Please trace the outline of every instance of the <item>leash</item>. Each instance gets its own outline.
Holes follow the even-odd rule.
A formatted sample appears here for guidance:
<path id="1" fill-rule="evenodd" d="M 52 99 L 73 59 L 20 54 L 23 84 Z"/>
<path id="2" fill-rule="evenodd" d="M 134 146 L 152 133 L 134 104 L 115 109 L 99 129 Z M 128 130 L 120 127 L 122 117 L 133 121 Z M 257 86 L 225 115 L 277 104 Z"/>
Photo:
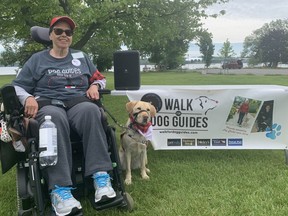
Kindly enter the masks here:
<path id="1" fill-rule="evenodd" d="M 111 118 L 116 124 L 117 125 L 121 128 L 126 129 L 131 129 L 133 128 L 129 127 L 123 125 L 119 123 L 116 119 L 111 113 L 110 111 L 105 108 L 103 104 L 102 104 L 99 106 L 103 108 L 103 109 Z M 142 110 L 137 113 L 133 114 L 133 115 L 135 119 L 138 115 L 139 114 L 143 112 L 147 112 L 146 110 Z M 134 120 L 132 123 L 131 121 L 132 126 L 134 124 L 136 124 Z"/>
<path id="2" fill-rule="evenodd" d="M 116 125 L 125 130 L 127 131 L 125 132 L 126 134 L 128 130 L 134 132 L 132 133 L 136 133 L 143 137 L 145 141 L 142 141 L 142 143 L 146 145 L 147 147 L 149 142 L 146 138 L 146 137 L 141 134 L 136 130 L 132 127 L 133 123 L 129 124 L 129 126 L 128 127 L 123 125 L 118 122 L 116 118 L 112 115 L 110 111 L 105 108 L 103 104 L 101 106 L 103 110 L 107 113 L 116 124 Z M 133 140 L 137 141 L 139 140 L 137 140 L 133 137 L 130 136 Z M 141 112 L 141 111 L 137 113 L 136 112 L 136 116 Z"/>
<path id="3" fill-rule="evenodd" d="M 124 126 L 118 122 L 114 116 L 112 115 L 110 111 L 105 108 L 103 104 L 101 104 L 101 106 L 103 109 L 111 118 L 115 123 L 117 125 L 121 128 L 126 129 L 130 129 L 128 127 Z"/>

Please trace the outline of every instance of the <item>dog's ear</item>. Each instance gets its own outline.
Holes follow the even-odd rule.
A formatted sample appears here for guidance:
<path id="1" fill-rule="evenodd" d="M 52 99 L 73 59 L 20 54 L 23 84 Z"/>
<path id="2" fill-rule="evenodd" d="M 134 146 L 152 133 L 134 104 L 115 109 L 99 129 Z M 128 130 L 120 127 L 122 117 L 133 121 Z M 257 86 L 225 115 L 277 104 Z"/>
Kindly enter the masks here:
<path id="1" fill-rule="evenodd" d="M 156 114 L 156 107 L 155 109 L 154 105 L 150 104 L 150 113 L 151 117 L 154 117 Z"/>
<path id="2" fill-rule="evenodd" d="M 137 101 L 131 101 L 127 103 L 126 104 L 126 109 L 128 113 L 132 113 L 133 111 L 134 106 L 136 105 Z"/>

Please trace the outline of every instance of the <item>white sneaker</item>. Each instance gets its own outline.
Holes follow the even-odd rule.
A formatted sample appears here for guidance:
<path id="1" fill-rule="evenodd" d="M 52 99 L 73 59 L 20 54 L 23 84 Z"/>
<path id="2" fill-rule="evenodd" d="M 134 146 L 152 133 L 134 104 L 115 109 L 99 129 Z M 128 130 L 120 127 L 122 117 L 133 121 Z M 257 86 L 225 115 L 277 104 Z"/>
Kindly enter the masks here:
<path id="1" fill-rule="evenodd" d="M 95 202 L 99 202 L 102 198 L 102 197 L 106 196 L 108 198 L 112 198 L 116 197 L 116 194 L 113 188 L 112 188 L 109 174 L 106 172 L 98 172 L 93 175 L 95 192 Z"/>
<path id="2" fill-rule="evenodd" d="M 71 193 L 71 187 L 60 187 L 56 185 L 56 189 L 52 190 L 51 194 L 51 200 L 52 206 L 57 216 L 64 216 L 70 214 L 73 210 L 73 212 L 77 212 L 82 209 L 82 207 L 79 201 L 76 200 Z"/>

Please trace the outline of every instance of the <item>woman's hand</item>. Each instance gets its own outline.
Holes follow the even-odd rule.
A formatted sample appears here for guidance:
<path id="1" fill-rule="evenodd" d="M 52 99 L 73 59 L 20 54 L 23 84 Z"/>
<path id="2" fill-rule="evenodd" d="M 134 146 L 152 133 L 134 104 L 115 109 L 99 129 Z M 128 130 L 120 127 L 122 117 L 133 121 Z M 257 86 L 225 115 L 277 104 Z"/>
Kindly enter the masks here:
<path id="1" fill-rule="evenodd" d="M 96 85 L 94 84 L 93 86 L 92 84 L 86 92 L 86 95 L 89 99 L 94 100 L 98 100 L 99 98 L 99 94 L 98 90 L 99 88 L 97 84 Z"/>
<path id="2" fill-rule="evenodd" d="M 24 115 L 29 118 L 35 118 L 38 111 L 38 104 L 36 100 L 33 96 L 31 96 L 26 99 L 25 104 Z"/>

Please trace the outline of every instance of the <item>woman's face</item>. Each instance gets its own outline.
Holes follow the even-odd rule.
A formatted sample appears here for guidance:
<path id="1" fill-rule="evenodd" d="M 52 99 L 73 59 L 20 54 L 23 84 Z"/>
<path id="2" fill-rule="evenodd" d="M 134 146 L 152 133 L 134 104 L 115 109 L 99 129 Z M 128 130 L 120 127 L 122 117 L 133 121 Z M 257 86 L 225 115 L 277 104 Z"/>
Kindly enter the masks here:
<path id="1" fill-rule="evenodd" d="M 62 31 L 62 34 L 58 35 L 57 34 L 61 33 L 61 30 L 67 31 L 65 30 L 71 31 L 71 29 L 69 25 L 65 22 L 61 22 L 61 21 L 57 23 L 56 23 L 54 27 L 53 25 L 53 29 L 49 37 L 50 37 L 50 41 L 51 39 L 53 43 L 53 48 L 66 49 L 68 49 L 72 43 L 72 35 L 70 35 L 69 32 L 67 36 L 66 33 Z"/>

